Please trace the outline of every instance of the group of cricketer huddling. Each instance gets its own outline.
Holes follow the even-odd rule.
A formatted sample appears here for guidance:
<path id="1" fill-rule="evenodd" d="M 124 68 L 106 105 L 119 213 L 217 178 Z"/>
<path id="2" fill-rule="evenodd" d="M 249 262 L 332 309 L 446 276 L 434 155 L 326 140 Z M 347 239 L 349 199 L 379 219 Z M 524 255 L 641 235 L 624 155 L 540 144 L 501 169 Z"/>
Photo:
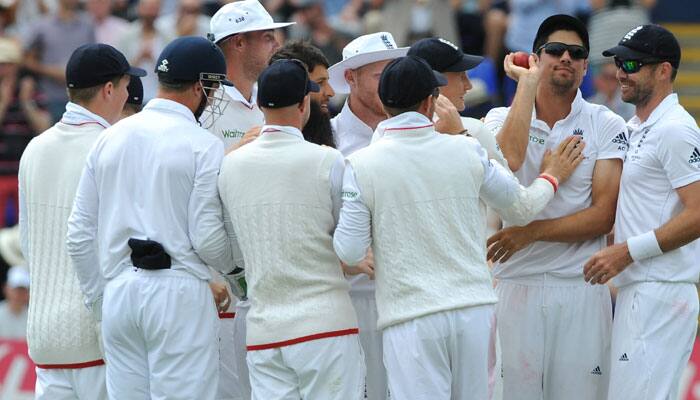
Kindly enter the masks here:
<path id="1" fill-rule="evenodd" d="M 212 19 L 209 38 L 183 37 L 169 44 L 158 59 L 159 93 L 141 112 L 116 122 L 128 75 L 142 76 L 116 50 L 105 45 L 76 50 L 66 73 L 71 99 L 63 120 L 31 143 L 22 159 L 20 178 L 22 243 L 31 268 L 33 287 L 29 335 L 30 351 L 38 365 L 37 399 L 112 399 L 401 400 L 491 399 L 496 381 L 502 382 L 504 399 L 674 399 L 695 338 L 698 310 L 700 207 L 700 129 L 672 92 L 681 50 L 673 34 L 656 24 L 636 27 L 603 55 L 614 57 L 623 100 L 636 106 L 636 116 L 626 123 L 607 108 L 584 101 L 579 88 L 588 66 L 589 41 L 585 25 L 570 15 L 552 15 L 539 26 L 527 68 L 515 65 L 513 53 L 504 58 L 505 72 L 519 84 L 511 107 L 492 109 L 483 121 L 460 117 L 471 82 L 465 72 L 482 62 L 442 38 L 428 38 L 402 49 L 386 31 L 362 36 L 346 45 L 341 62 L 331 66 L 318 49 L 301 41 L 279 47 L 273 31 L 291 23 L 276 23 L 257 0 L 244 0 L 224 5 Z M 84 298 L 90 312 L 76 309 L 71 345 L 60 342 L 64 320 L 51 304 L 80 304 Z M 349 94 L 340 114 L 330 119 L 328 102 L 337 93 Z M 487 237 L 487 212 L 500 216 L 503 228 Z M 618 288 L 614 318 L 608 281 Z M 606 235 L 614 229 L 614 244 L 606 247 Z M 496 365 L 496 335 L 500 343 L 500 365 Z M 96 87 L 90 96 L 76 89 Z M 229 289 L 238 300 L 231 308 Z M 60 289 L 50 279 L 64 279 Z"/>

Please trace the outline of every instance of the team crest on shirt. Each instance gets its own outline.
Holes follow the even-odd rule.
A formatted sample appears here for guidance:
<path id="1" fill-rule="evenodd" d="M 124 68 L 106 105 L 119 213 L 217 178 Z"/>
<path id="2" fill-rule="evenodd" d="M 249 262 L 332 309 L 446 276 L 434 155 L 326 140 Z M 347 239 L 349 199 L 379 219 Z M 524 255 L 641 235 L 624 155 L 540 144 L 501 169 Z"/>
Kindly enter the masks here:
<path id="1" fill-rule="evenodd" d="M 343 191 L 342 190 L 341 195 L 342 200 L 353 201 L 357 199 L 359 195 L 359 193 L 354 191 Z"/>
<path id="2" fill-rule="evenodd" d="M 578 128 L 577 128 L 573 130 L 573 135 L 580 136 L 582 137 L 584 132 L 583 131 L 582 129 Z"/>

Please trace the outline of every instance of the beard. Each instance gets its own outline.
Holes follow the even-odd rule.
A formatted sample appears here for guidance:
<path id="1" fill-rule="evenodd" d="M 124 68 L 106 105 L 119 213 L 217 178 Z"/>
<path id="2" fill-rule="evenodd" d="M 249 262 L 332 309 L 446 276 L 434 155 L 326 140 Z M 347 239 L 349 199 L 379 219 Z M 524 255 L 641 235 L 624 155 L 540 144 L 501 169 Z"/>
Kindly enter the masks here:
<path id="1" fill-rule="evenodd" d="M 573 78 L 565 78 L 553 76 L 550 81 L 551 85 L 557 93 L 562 94 L 568 93 L 572 91 L 575 87 L 576 80 Z"/>
<path id="2" fill-rule="evenodd" d="M 621 91 L 621 97 L 624 102 L 632 104 L 636 106 L 643 106 L 649 103 L 653 93 L 653 89 L 651 85 L 642 84 L 639 82 L 624 81 L 623 83 L 630 87 L 626 91 Z"/>
<path id="3" fill-rule="evenodd" d="M 323 111 L 319 103 L 315 101 L 310 101 L 310 111 L 309 118 L 302 131 L 304 137 L 306 141 L 320 145 L 324 145 L 335 148 L 335 144 L 332 133 L 332 129 L 330 121 L 330 115 Z"/>
<path id="4" fill-rule="evenodd" d="M 201 100 L 199 105 L 197 109 L 195 110 L 194 115 L 195 119 L 199 122 L 201 122 L 199 120 L 201 116 L 205 110 L 208 104 L 208 99 L 206 94 L 207 93 L 203 91 Z"/>

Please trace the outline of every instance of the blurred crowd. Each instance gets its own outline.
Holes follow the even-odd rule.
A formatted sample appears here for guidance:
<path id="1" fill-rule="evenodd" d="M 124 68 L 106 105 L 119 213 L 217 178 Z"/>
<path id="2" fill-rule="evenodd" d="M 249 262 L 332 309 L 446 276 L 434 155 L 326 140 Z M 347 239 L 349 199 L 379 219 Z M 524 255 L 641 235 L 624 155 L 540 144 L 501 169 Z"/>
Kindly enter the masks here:
<path id="1" fill-rule="evenodd" d="M 321 49 L 331 65 L 341 60 L 343 47 L 354 38 L 362 34 L 380 31 L 389 31 L 400 46 L 407 46 L 421 38 L 438 36 L 461 45 L 465 53 L 485 55 L 487 60 L 469 73 L 473 86 L 467 95 L 465 115 L 480 118 L 494 106 L 508 104 L 515 90 L 515 83 L 504 76 L 502 63 L 504 55 L 514 51 L 530 52 L 536 28 L 546 16 L 560 13 L 576 15 L 589 25 L 591 48 L 589 69 L 581 88 L 584 96 L 593 102 L 606 105 L 627 120 L 634 114 L 634 106 L 621 102 L 615 77 L 616 67 L 600 54 L 603 49 L 613 46 L 630 28 L 648 22 L 655 0 L 263 0 L 264 5 L 276 20 L 295 21 L 295 25 L 275 31 L 279 44 L 291 39 L 304 39 Z M 67 101 L 65 78 L 65 66 L 73 50 L 81 44 L 92 42 L 108 43 L 122 51 L 133 65 L 153 72 L 158 55 L 167 43 L 179 36 L 192 35 L 207 36 L 210 18 L 224 2 L 216 0 L 0 0 L 0 228 L 17 224 L 17 171 L 22 152 L 32 138 L 49 127 L 61 117 Z M 20 276 L 24 270 L 7 270 L 22 260 L 3 257 L 0 263 L 0 282 L 7 282 L 1 298 L 6 297 L 8 303 L 0 303 L 0 326 L 6 326 L 7 315 L 26 321 L 16 304 L 25 304 L 29 282 Z M 155 73 L 143 78 L 144 103 L 155 95 L 157 84 Z M 337 113 L 344 99 L 337 95 L 330 106 L 332 114 Z"/>

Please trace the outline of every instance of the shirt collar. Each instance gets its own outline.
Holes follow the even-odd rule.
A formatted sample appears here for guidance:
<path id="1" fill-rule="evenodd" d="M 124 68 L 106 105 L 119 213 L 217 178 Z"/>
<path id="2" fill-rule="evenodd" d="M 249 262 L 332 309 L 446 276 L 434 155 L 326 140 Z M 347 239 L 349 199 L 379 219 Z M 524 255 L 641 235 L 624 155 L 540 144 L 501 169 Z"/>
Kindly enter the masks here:
<path id="1" fill-rule="evenodd" d="M 672 93 L 667 96 L 662 101 L 652 112 L 646 121 L 642 122 L 637 115 L 631 118 L 628 124 L 633 127 L 638 128 L 654 125 L 665 113 L 673 107 L 679 104 L 678 96 L 676 93 Z"/>
<path id="2" fill-rule="evenodd" d="M 60 121 L 65 124 L 77 126 L 89 124 L 98 124 L 105 128 L 112 126 L 104 118 L 73 102 L 68 102 L 66 105 L 66 109 Z"/>
<path id="3" fill-rule="evenodd" d="M 296 128 L 291 126 L 269 125 L 264 125 L 261 129 L 261 134 L 272 132 L 282 132 L 290 135 L 295 136 L 304 140 L 304 136 L 300 130 Z"/>
<path id="4" fill-rule="evenodd" d="M 387 133 L 394 131 L 403 131 L 420 129 L 433 127 L 432 121 L 422 114 L 417 112 L 405 112 L 381 122 L 377 127 L 378 136 L 380 137 Z"/>
<path id="5" fill-rule="evenodd" d="M 144 108 L 144 110 L 151 109 L 155 110 L 172 112 L 178 114 L 179 114 L 194 123 L 198 123 L 191 110 L 182 104 L 169 99 L 159 98 L 154 98 L 149 101 Z"/>
<path id="6" fill-rule="evenodd" d="M 342 122 L 342 125 L 347 125 L 342 133 L 349 133 L 354 135 L 360 133 L 366 133 L 366 136 L 370 137 L 372 134 L 372 128 L 367 125 L 354 114 L 350 108 L 348 99 L 345 103 L 339 117 Z"/>
<path id="7" fill-rule="evenodd" d="M 257 102 L 257 98 L 258 88 L 257 83 L 255 83 L 252 88 L 251 94 L 251 98 L 250 102 L 245 98 L 235 86 L 224 86 L 224 91 L 233 101 L 237 101 L 242 103 L 246 106 L 251 109 L 255 106 Z"/>

